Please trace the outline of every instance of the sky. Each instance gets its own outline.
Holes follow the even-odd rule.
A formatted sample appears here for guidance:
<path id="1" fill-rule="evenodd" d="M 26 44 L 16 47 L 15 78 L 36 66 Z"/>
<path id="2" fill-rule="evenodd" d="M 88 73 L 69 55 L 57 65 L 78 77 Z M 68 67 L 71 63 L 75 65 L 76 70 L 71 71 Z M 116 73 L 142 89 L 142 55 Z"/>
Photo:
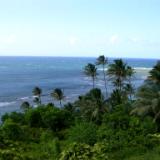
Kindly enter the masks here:
<path id="1" fill-rule="evenodd" d="M 103 54 L 109 57 L 122 57 L 145 58 L 160 58 L 160 0 L 0 0 L 0 56 L 66 56 L 95 57 Z"/>

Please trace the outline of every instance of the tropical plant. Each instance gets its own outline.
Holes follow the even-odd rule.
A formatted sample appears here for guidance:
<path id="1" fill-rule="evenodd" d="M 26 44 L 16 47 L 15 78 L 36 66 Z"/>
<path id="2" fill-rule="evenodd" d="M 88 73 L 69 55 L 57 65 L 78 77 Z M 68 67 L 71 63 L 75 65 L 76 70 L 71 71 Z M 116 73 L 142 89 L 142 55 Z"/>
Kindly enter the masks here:
<path id="1" fill-rule="evenodd" d="M 56 88 L 51 94 L 51 97 L 58 101 L 59 101 L 61 108 L 62 106 L 62 101 L 65 97 L 63 92 L 60 88 Z"/>
<path id="2" fill-rule="evenodd" d="M 125 92 L 123 91 L 121 91 L 117 89 L 113 90 L 113 91 L 110 96 L 109 100 L 109 104 L 111 104 L 112 109 L 113 107 L 123 103 L 127 98 Z"/>
<path id="3" fill-rule="evenodd" d="M 131 101 L 132 98 L 133 93 L 134 95 L 134 89 L 132 85 L 133 84 L 128 83 L 126 85 L 125 83 L 124 90 L 124 91 Z"/>
<path id="4" fill-rule="evenodd" d="M 160 117 L 160 86 L 156 84 L 151 84 L 153 85 L 149 84 L 149 85 L 147 84 L 139 88 L 137 95 L 137 97 L 138 99 L 134 102 L 133 107 L 134 107 L 131 113 L 132 114 L 137 114 L 142 116 L 143 114 L 143 116 L 148 115 L 152 115 L 154 117 L 153 121 L 156 122 Z"/>
<path id="5" fill-rule="evenodd" d="M 78 98 L 80 99 L 76 101 L 75 104 L 76 108 L 79 109 L 82 117 L 89 121 L 95 121 L 96 123 L 100 123 L 102 118 L 103 112 L 104 114 L 107 110 L 107 106 L 105 100 L 104 102 L 104 97 L 100 89 L 96 88 L 93 89 L 85 95 Z"/>
<path id="6" fill-rule="evenodd" d="M 129 84 L 131 84 L 132 78 L 135 72 L 133 68 L 131 66 L 127 66 L 126 71 L 126 73 Z"/>
<path id="7" fill-rule="evenodd" d="M 88 144 L 78 143 L 72 143 L 71 145 L 67 146 L 67 148 L 61 153 L 60 160 L 107 160 L 109 159 L 106 151 L 106 146 L 104 144 L 100 143 L 98 143 L 93 146 L 87 145 Z"/>
<path id="8" fill-rule="evenodd" d="M 21 104 L 20 108 L 24 111 L 27 111 L 30 107 L 30 106 L 29 102 L 25 101 Z"/>
<path id="9" fill-rule="evenodd" d="M 36 95 L 34 102 L 38 103 L 36 104 L 41 104 L 41 96 L 42 92 L 41 88 L 37 87 L 35 87 L 32 92 L 35 97 Z"/>
<path id="10" fill-rule="evenodd" d="M 92 107 L 93 108 L 91 117 L 92 119 L 93 120 L 97 122 L 100 122 L 102 117 L 103 113 L 105 113 L 108 109 L 106 105 L 106 103 L 104 99 L 104 97 L 100 89 L 96 88 L 94 89 L 93 89 L 89 92 L 88 96 L 92 97 L 91 98 L 91 101 L 94 102 L 95 106 L 94 104 Z"/>
<path id="11" fill-rule="evenodd" d="M 110 64 L 109 63 L 109 67 L 107 71 L 107 74 L 111 79 L 113 83 L 116 88 L 117 89 L 121 91 L 122 91 L 122 87 L 124 86 L 124 81 L 126 80 L 127 74 L 127 64 L 122 61 L 124 60 L 120 59 L 118 59 L 114 60 L 114 63 Z"/>
<path id="12" fill-rule="evenodd" d="M 160 61 L 157 62 L 157 63 L 150 72 L 150 74 L 148 78 L 150 80 L 158 84 L 160 84 Z"/>
<path id="13" fill-rule="evenodd" d="M 132 110 L 131 114 L 136 114 L 134 113 L 141 115 L 149 115 L 153 116 L 153 121 L 156 122 L 159 118 L 160 120 L 160 62 L 157 62 L 157 63 L 149 73 L 149 75 L 143 86 L 140 87 L 137 93 L 137 99 L 133 105 L 134 109 Z"/>
<path id="14" fill-rule="evenodd" d="M 102 55 L 98 57 L 96 63 L 96 65 L 101 65 L 103 69 L 103 77 L 105 85 L 106 97 L 106 99 L 108 95 L 107 92 L 107 82 L 106 78 L 105 67 L 108 63 L 108 59 L 104 57 L 106 56 Z"/>
<path id="15" fill-rule="evenodd" d="M 85 66 L 84 71 L 85 75 L 87 75 L 87 76 L 92 78 L 93 86 L 94 89 L 95 87 L 95 81 L 97 74 L 97 69 L 95 65 L 90 63 L 89 63 Z"/>
<path id="16" fill-rule="evenodd" d="M 20 125 L 12 121 L 11 119 L 7 119 L 4 123 L 2 127 L 2 132 L 5 136 L 7 138 L 13 140 L 19 140 L 23 139 L 23 130 L 22 130 Z"/>
<path id="17" fill-rule="evenodd" d="M 64 110 L 68 111 L 69 112 L 74 115 L 76 111 L 75 110 L 75 106 L 71 103 L 70 102 L 64 105 Z"/>
<path id="18" fill-rule="evenodd" d="M 71 113 L 67 111 L 59 108 L 51 107 L 53 108 L 49 107 L 51 108 L 46 108 L 46 110 L 41 113 L 43 122 L 45 126 L 53 131 L 59 131 L 67 127 L 72 123 L 73 123 L 73 119 L 71 114 L 69 114 Z"/>
<path id="19" fill-rule="evenodd" d="M 38 128 L 43 127 L 44 127 L 43 118 L 42 120 L 42 115 L 40 114 L 42 114 L 40 110 L 38 109 L 40 108 L 34 108 L 36 109 L 29 110 L 26 112 L 25 117 L 25 118 L 27 122 L 30 127 L 36 127 L 34 128 L 38 127 L 36 128 L 40 127 Z"/>
<path id="20" fill-rule="evenodd" d="M 80 122 L 79 124 L 79 122 L 74 125 L 76 126 L 71 127 L 69 130 L 68 137 L 69 141 L 74 142 L 83 143 L 91 145 L 94 145 L 96 143 L 97 139 L 97 126 L 91 122 L 87 123 L 89 122 Z"/>
<path id="21" fill-rule="evenodd" d="M 126 72 L 127 76 L 127 82 L 124 87 L 124 89 L 126 93 L 129 97 L 130 101 L 132 98 L 132 94 L 133 96 L 135 92 L 133 91 L 135 91 L 134 88 L 133 84 L 132 83 L 132 77 L 133 77 L 135 73 L 133 68 L 131 66 L 127 66 Z"/>
<path id="22" fill-rule="evenodd" d="M 10 113 L 5 113 L 1 118 L 1 119 L 3 123 L 8 119 L 10 119 L 14 122 L 20 124 L 24 124 L 25 122 L 24 113 L 20 112 L 12 112 Z"/>

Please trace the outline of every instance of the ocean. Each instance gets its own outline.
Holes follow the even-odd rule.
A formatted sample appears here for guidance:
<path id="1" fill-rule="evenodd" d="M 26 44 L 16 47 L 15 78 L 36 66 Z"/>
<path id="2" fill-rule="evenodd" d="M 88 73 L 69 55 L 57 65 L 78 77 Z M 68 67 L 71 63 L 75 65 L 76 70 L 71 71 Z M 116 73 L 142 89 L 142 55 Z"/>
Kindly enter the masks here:
<path id="1" fill-rule="evenodd" d="M 0 57 L 0 116 L 6 112 L 19 111 L 20 105 L 23 101 L 28 101 L 32 103 L 33 99 L 32 90 L 35 86 L 39 86 L 43 90 L 42 99 L 42 103 L 52 102 L 57 103 L 50 96 L 51 91 L 56 88 L 60 88 L 64 91 L 65 97 L 64 104 L 70 101 L 74 101 L 79 95 L 84 94 L 92 88 L 92 83 L 91 79 L 85 76 L 83 72 L 84 66 L 88 63 L 94 63 L 97 58 L 85 58 L 63 57 Z M 156 64 L 157 60 L 153 59 L 129 59 L 125 58 L 124 61 L 134 68 L 136 72 L 134 76 L 133 81 L 135 88 L 138 88 L 143 82 L 146 78 L 150 69 Z M 96 87 L 104 89 L 103 84 L 104 83 L 101 74 L 101 70 L 99 67 L 99 74 L 98 78 L 96 82 Z M 110 91 L 112 87 L 110 83 L 107 84 Z M 114 58 L 110 58 L 108 63 L 111 63 Z"/>

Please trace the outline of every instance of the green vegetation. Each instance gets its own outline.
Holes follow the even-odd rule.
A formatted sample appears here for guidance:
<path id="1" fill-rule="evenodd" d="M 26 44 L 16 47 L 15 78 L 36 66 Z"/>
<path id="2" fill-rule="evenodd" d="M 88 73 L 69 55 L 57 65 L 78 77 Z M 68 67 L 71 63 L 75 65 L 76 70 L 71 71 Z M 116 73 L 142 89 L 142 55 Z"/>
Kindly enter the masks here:
<path id="1" fill-rule="evenodd" d="M 158 62 L 150 72 L 149 76 L 141 87 L 135 92 L 132 82 L 132 78 L 134 74 L 134 70 L 120 59 L 115 60 L 111 65 L 107 63 L 107 59 L 103 56 L 100 56 L 97 60 L 96 64 L 88 64 L 84 69 L 84 73 L 88 76 L 92 78 L 93 84 L 93 88 L 87 93 L 81 96 L 74 102 L 63 105 L 61 101 L 65 98 L 62 89 L 56 88 L 51 94 L 55 101 L 59 101 L 61 107 L 57 107 L 52 103 L 44 105 L 41 101 L 42 90 L 38 87 L 33 88 L 33 93 L 37 107 L 33 107 L 27 102 L 23 102 L 21 106 L 22 112 L 17 112 L 7 113 L 1 117 L 2 122 L 0 126 L 0 160 L 152 160 L 160 160 L 160 75 L 160 63 Z M 95 80 L 100 73 L 104 78 L 104 83 L 105 95 L 103 95 L 102 91 L 96 87 Z M 112 93 L 107 93 L 107 80 L 106 76 L 108 76 L 114 87 Z M 103 68 L 103 72 L 97 73 L 96 65 L 101 65 Z M 108 64 L 108 69 L 106 72 L 105 67 Z"/>
<path id="2" fill-rule="evenodd" d="M 38 104 L 36 105 L 40 105 L 41 103 L 41 97 L 42 91 L 39 87 L 35 87 L 32 92 L 35 97 L 34 102 Z"/>
<path id="3" fill-rule="evenodd" d="M 63 92 L 60 88 L 56 88 L 51 94 L 51 97 L 55 98 L 54 99 L 59 101 L 61 108 L 62 106 L 62 101 L 65 97 Z"/>
<path id="4" fill-rule="evenodd" d="M 97 69 L 95 65 L 96 64 L 92 64 L 90 63 L 86 65 L 84 69 L 84 72 L 87 76 L 92 78 L 93 88 L 95 88 L 95 82 L 97 75 Z"/>
<path id="5" fill-rule="evenodd" d="M 105 97 L 106 95 L 106 99 L 108 95 L 107 92 L 107 81 L 106 77 L 105 68 L 108 63 L 108 59 L 104 57 L 106 56 L 102 55 L 98 57 L 97 60 L 96 65 L 101 65 L 103 70 L 103 73 L 104 85 L 106 93 Z"/>

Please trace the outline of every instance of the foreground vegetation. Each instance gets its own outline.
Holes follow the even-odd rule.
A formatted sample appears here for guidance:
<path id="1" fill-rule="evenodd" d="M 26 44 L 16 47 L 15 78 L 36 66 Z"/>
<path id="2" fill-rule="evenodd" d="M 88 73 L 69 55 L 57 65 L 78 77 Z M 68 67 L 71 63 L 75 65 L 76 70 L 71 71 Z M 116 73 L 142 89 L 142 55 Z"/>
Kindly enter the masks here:
<path id="1" fill-rule="evenodd" d="M 150 72 L 149 76 L 142 86 L 135 92 L 132 82 L 134 70 L 120 59 L 115 60 L 112 64 L 108 64 L 107 60 L 104 56 L 100 56 L 95 64 L 89 64 L 85 66 L 84 71 L 85 74 L 90 77 L 93 83 L 92 89 L 87 93 L 80 96 L 74 103 L 70 103 L 63 105 L 62 101 L 65 97 L 62 90 L 57 88 L 50 94 L 55 100 L 59 101 L 59 107 L 57 107 L 52 103 L 46 104 L 45 106 L 41 100 L 42 90 L 38 87 L 33 88 L 34 102 L 37 107 L 34 107 L 27 102 L 24 102 L 21 106 L 21 112 L 17 112 L 7 113 L 2 116 L 2 123 L 0 127 L 0 160 L 151 160 L 160 160 L 160 75 L 160 63 L 158 62 Z M 97 65 L 102 66 L 103 72 L 104 87 L 105 93 L 103 94 L 101 90 L 96 88 L 96 80 L 100 73 L 97 73 Z M 111 81 L 113 85 L 113 90 L 111 94 L 108 94 L 108 81 Z M 109 67 L 107 71 L 105 71 L 105 66 Z"/>

